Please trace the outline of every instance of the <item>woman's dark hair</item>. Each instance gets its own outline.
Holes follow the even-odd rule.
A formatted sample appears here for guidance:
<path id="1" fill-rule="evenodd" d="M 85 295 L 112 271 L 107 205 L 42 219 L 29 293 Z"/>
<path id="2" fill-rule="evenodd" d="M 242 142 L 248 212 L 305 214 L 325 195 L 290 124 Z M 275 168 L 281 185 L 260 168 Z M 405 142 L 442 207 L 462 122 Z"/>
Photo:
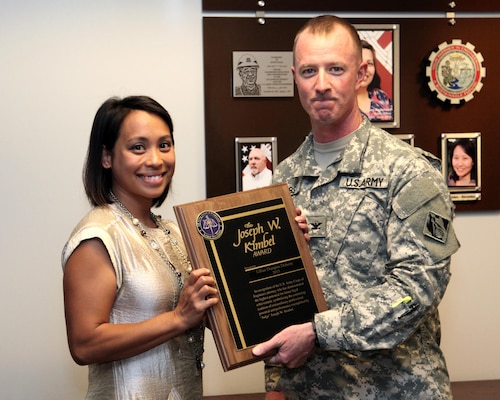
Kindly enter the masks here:
<path id="1" fill-rule="evenodd" d="M 86 194 L 90 202 L 94 206 L 98 206 L 107 204 L 112 202 L 109 194 L 112 187 L 112 173 L 111 169 L 107 169 L 102 166 L 102 156 L 103 148 L 112 151 L 119 136 L 121 127 L 123 122 L 129 113 L 135 110 L 145 111 L 161 118 L 166 124 L 170 130 L 172 137 L 172 144 L 174 144 L 173 129 L 173 122 L 167 110 L 152 98 L 145 96 L 130 96 L 122 99 L 115 97 L 110 98 L 101 105 L 96 114 L 93 122 L 87 154 L 86 161 L 83 172 L 83 181 Z M 152 206 L 160 206 L 167 196 L 169 190 L 170 184 L 168 184 L 161 196 L 153 200 Z"/>
<path id="2" fill-rule="evenodd" d="M 449 150 L 449 165 L 452 166 L 452 164 L 453 155 L 455 148 L 459 146 L 463 148 L 464 152 L 470 157 L 472 158 L 473 164 L 471 171 L 471 180 L 477 180 L 477 176 L 476 149 L 474 142 L 469 139 L 463 138 L 455 141 L 452 145 Z M 453 167 L 452 167 L 451 172 L 449 177 L 454 181 L 460 180 L 459 178 Z"/>
<path id="3" fill-rule="evenodd" d="M 381 88 L 381 79 L 377 72 L 376 67 L 375 65 L 374 75 L 373 78 L 371 82 L 367 87 L 368 91 L 371 91 L 376 88 L 379 89 Z M 367 41 L 362 39 L 361 41 L 361 45 L 362 49 L 367 49 L 371 51 L 373 55 L 374 62 L 376 62 L 376 52 L 373 46 Z"/>

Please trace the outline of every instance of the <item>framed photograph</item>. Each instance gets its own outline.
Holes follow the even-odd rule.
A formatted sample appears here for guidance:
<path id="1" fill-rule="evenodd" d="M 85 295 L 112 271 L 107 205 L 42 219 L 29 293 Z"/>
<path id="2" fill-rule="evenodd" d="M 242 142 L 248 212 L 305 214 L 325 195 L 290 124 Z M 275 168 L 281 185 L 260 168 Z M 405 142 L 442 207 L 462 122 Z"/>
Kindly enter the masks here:
<path id="1" fill-rule="evenodd" d="M 273 170 L 277 162 L 277 137 L 237 137 L 235 140 L 235 154 L 236 176 L 236 190 L 241 191 L 259 188 L 267 186 L 271 184 Z"/>
<path id="2" fill-rule="evenodd" d="M 481 183 L 481 133 L 476 132 L 470 133 L 441 133 L 442 162 L 442 167 L 443 175 L 447 182 L 453 200 L 467 201 L 480 199 Z"/>
<path id="3" fill-rule="evenodd" d="M 364 83 L 358 92 L 358 102 L 363 113 L 374 123 L 383 128 L 396 128 L 400 126 L 400 35 L 398 24 L 355 24 L 356 28 L 362 41 L 363 59 L 368 62 L 368 68 Z"/>
<path id="4" fill-rule="evenodd" d="M 409 145 L 414 146 L 414 134 L 394 134 L 394 136 L 404 141 L 409 144 Z"/>
<path id="5" fill-rule="evenodd" d="M 293 52 L 289 51 L 234 51 L 232 55 L 233 61 L 233 76 L 232 83 L 233 97 L 237 98 L 242 97 L 294 97 L 294 83 L 291 68 L 293 61 Z"/>

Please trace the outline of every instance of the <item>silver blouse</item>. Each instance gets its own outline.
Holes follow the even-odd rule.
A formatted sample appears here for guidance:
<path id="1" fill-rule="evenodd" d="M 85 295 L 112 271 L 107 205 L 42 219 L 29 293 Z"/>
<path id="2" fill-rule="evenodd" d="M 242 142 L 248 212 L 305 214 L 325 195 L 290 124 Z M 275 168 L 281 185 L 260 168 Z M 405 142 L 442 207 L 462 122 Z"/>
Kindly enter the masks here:
<path id="1" fill-rule="evenodd" d="M 139 322 L 175 308 L 180 292 L 179 281 L 167 264 L 149 244 L 132 222 L 115 204 L 107 206 L 94 208 L 81 220 L 72 233 L 62 252 L 62 262 L 63 270 L 69 257 L 82 241 L 93 238 L 99 238 L 106 247 L 115 271 L 117 290 L 115 302 L 110 313 L 110 323 L 118 324 Z M 101 400 L 112 399 L 127 400 L 137 399 L 158 400 L 202 399 L 202 386 L 201 373 L 198 369 L 194 347 L 202 350 L 204 328 L 200 327 L 194 331 L 196 335 L 185 333 L 139 355 L 106 363 L 94 364 L 89 365 L 89 384 L 86 400 Z M 181 271 L 183 280 L 188 277 L 187 265 L 166 235 L 161 229 L 145 228 L 148 236 L 160 244 L 177 270 Z M 162 220 L 162 224 L 169 230 L 172 237 L 185 254 L 185 250 L 178 227 L 171 221 Z"/>

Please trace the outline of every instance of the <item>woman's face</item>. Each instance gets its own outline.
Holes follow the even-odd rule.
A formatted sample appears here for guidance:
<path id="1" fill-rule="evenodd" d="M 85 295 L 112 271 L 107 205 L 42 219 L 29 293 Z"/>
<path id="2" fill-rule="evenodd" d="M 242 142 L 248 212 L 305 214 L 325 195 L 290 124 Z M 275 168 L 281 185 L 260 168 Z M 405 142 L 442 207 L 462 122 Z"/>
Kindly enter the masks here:
<path id="1" fill-rule="evenodd" d="M 368 65 L 365 77 L 362 82 L 361 85 L 363 87 L 367 87 L 372 81 L 374 77 L 375 71 L 375 58 L 373 52 L 369 49 L 362 48 L 362 55 L 363 61 L 365 61 Z"/>
<path id="2" fill-rule="evenodd" d="M 175 154 L 172 137 L 169 127 L 160 117 L 142 110 L 133 110 L 125 118 L 121 126 L 119 136 L 112 151 L 103 150 L 103 168 L 111 168 L 113 177 L 113 191 L 121 199 L 126 198 L 145 199 L 148 203 L 152 199 L 160 197 L 172 179 L 175 167 Z"/>
<path id="3" fill-rule="evenodd" d="M 472 169 L 474 165 L 473 159 L 467 154 L 462 146 L 458 145 L 454 149 L 452 157 L 452 165 L 453 169 L 458 176 L 460 180 L 470 180 L 470 176 Z"/>

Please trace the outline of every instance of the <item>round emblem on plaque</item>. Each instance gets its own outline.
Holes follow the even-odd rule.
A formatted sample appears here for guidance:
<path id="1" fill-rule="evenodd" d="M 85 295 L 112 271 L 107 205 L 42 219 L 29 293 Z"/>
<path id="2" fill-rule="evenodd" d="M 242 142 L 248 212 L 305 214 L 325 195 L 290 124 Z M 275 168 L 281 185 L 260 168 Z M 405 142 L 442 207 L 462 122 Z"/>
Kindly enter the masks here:
<path id="1" fill-rule="evenodd" d="M 219 215 L 215 212 L 207 210 L 200 213 L 197 218 L 196 223 L 197 229 L 201 236 L 208 240 L 214 240 L 219 238 L 223 234 L 224 225 Z"/>
<path id="2" fill-rule="evenodd" d="M 429 58 L 430 66 L 426 67 L 426 74 L 429 80 L 428 84 L 431 90 L 437 93 L 437 97 L 443 101 L 449 100 L 453 104 L 458 104 L 462 101 L 470 101 L 473 97 L 474 92 L 479 92 L 483 86 L 481 80 L 486 75 L 486 69 L 482 66 L 483 58 L 481 54 L 474 51 L 475 46 L 469 43 L 464 45 L 460 39 L 454 39 L 451 44 L 444 42 L 439 45 L 437 51 L 431 53 Z"/>

